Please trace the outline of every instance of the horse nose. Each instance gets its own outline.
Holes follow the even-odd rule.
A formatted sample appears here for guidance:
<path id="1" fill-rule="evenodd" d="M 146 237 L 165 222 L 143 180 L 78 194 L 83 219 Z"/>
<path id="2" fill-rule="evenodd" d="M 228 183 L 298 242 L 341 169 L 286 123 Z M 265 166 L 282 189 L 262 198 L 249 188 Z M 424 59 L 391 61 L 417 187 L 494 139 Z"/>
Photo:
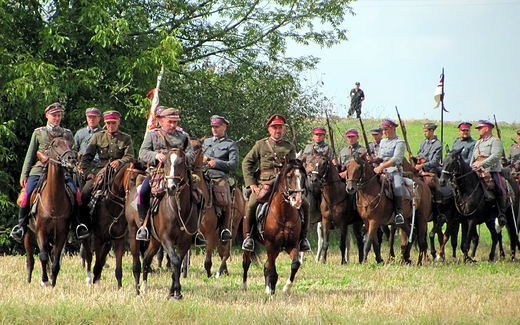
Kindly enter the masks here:
<path id="1" fill-rule="evenodd" d="M 347 182 L 346 187 L 346 192 L 349 194 L 354 194 L 355 190 L 355 187 L 349 182 Z"/>
<path id="2" fill-rule="evenodd" d="M 299 209 L 301 207 L 302 201 L 302 196 L 300 192 L 296 193 L 297 194 L 292 195 L 290 201 L 291 201 L 291 205 L 297 209 Z"/>

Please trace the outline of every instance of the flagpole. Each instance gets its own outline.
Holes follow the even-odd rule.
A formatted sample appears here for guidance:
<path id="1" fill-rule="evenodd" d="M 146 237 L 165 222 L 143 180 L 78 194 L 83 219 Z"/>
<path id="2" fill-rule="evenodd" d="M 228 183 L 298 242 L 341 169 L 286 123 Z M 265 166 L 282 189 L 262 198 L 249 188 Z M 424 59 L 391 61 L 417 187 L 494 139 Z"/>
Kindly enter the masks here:
<path id="1" fill-rule="evenodd" d="M 444 109 L 445 111 L 444 102 L 444 86 L 445 82 L 444 73 L 444 66 L 442 69 L 441 79 L 442 81 L 441 104 L 441 136 L 442 152 L 444 149 L 444 134 L 443 121 Z M 443 154 L 441 151 L 441 163 L 442 161 Z"/>

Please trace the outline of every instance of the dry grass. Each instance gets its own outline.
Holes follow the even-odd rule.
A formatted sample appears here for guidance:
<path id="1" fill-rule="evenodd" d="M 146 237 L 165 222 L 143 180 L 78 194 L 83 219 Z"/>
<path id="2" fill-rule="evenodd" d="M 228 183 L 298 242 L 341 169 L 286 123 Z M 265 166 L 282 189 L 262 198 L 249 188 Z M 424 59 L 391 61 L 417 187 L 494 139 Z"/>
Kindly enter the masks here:
<path id="1" fill-rule="evenodd" d="M 333 246 L 328 265 L 316 264 L 310 257 L 298 273 L 292 295 L 288 296 L 280 291 L 289 273 L 290 265 L 288 257 L 282 256 L 278 263 L 280 278 L 276 296 L 271 299 L 264 294 L 262 266 L 253 266 L 250 271 L 248 292 L 241 292 L 241 257 L 235 254 L 230 265 L 231 276 L 207 279 L 204 275 L 202 254 L 193 256 L 190 277 L 182 280 L 184 301 L 174 302 L 166 298 L 170 283 L 170 272 L 153 273 L 149 278 L 148 290 L 137 298 L 132 288 L 131 259 L 125 255 L 123 290 L 117 290 L 113 272 L 114 259 L 109 259 L 110 267 L 104 270 L 101 285 L 86 286 L 84 271 L 80 269 L 79 257 L 66 257 L 55 288 L 40 288 L 40 269 L 36 268 L 31 285 L 25 282 L 25 261 L 23 256 L 5 256 L 0 258 L 0 318 L 4 324 L 25 324 L 29 323 L 48 324 L 135 324 L 144 323 L 161 324 L 178 323 L 201 324 L 367 324 L 381 323 L 392 324 L 465 324 L 469 323 L 494 324 L 517 323 L 520 316 L 518 305 L 520 282 L 517 262 L 502 261 L 494 263 L 483 262 L 473 265 L 465 265 L 457 261 L 408 267 L 390 263 L 383 265 L 367 264 L 363 265 L 353 264 L 340 267 L 337 246 Z M 478 259 L 483 260 L 488 251 L 488 247 L 482 247 Z"/>

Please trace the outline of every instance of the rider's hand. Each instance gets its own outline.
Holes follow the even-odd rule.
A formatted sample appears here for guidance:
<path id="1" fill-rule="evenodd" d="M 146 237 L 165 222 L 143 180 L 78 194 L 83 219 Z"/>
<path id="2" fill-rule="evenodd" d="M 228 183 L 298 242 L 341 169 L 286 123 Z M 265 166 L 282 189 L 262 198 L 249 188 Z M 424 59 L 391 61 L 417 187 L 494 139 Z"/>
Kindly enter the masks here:
<path id="1" fill-rule="evenodd" d="M 251 189 L 253 193 L 258 194 L 260 190 L 258 186 L 253 184 L 251 186 L 250 184 L 250 189 Z"/>
<path id="2" fill-rule="evenodd" d="M 346 171 L 342 172 L 340 172 L 339 175 L 342 179 L 346 178 Z"/>
<path id="3" fill-rule="evenodd" d="M 482 162 L 480 161 L 475 161 L 473 164 L 474 168 L 477 169 L 481 168 L 482 166 Z"/>
<path id="4" fill-rule="evenodd" d="M 166 157 L 164 153 L 160 152 L 156 154 L 156 159 L 160 162 L 164 162 Z"/>
<path id="5" fill-rule="evenodd" d="M 20 182 L 21 187 L 24 188 L 26 187 L 27 183 L 27 179 L 21 179 Z"/>
<path id="6" fill-rule="evenodd" d="M 216 163 L 215 160 L 211 160 L 209 159 L 208 158 L 207 163 L 209 166 L 209 167 L 214 168 L 216 167 Z"/>
<path id="7" fill-rule="evenodd" d="M 332 160 L 331 161 L 334 166 L 337 166 L 337 159 L 336 158 L 332 158 Z"/>
<path id="8" fill-rule="evenodd" d="M 417 164 L 415 167 L 415 168 L 417 171 L 421 171 L 422 169 L 422 164 Z"/>
<path id="9" fill-rule="evenodd" d="M 117 169 L 119 167 L 120 163 L 120 161 L 119 160 L 115 160 L 111 162 L 110 161 L 110 165 L 113 169 Z"/>
<path id="10" fill-rule="evenodd" d="M 380 174 L 382 172 L 383 168 L 380 166 L 378 166 L 374 168 L 374 172 L 377 174 Z"/>
<path id="11" fill-rule="evenodd" d="M 94 174 L 90 174 L 87 176 L 87 180 L 93 179 L 95 176 Z"/>

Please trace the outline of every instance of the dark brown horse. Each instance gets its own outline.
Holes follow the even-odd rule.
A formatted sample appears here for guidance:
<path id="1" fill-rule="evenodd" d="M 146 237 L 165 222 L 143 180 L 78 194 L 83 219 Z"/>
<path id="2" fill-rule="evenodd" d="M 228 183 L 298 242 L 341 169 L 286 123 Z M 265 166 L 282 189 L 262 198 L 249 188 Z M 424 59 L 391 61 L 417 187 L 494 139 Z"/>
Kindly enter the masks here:
<path id="1" fill-rule="evenodd" d="M 94 272 L 93 283 L 98 283 L 110 249 L 114 247 L 116 261 L 115 276 L 118 284 L 118 288 L 122 288 L 122 260 L 125 249 L 126 240 L 128 231 L 128 225 L 125 215 L 125 200 L 127 189 L 129 188 L 135 173 L 134 163 L 128 163 L 115 170 L 108 165 L 99 172 L 103 174 L 102 182 L 98 187 L 101 194 L 99 199 L 96 204 L 92 218 L 92 230 L 91 247 L 95 254 L 96 260 L 94 267 Z M 85 252 L 87 252 L 90 246 L 84 244 Z M 87 265 L 89 264 L 88 256 L 92 254 L 87 253 Z M 142 165 L 139 172 L 144 173 Z M 87 268 L 87 282 L 88 280 L 89 271 Z"/>
<path id="2" fill-rule="evenodd" d="M 302 229 L 302 218 L 300 215 L 300 209 L 305 192 L 307 178 L 305 168 L 300 160 L 292 160 L 286 159 L 285 163 L 276 179 L 274 183 L 269 205 L 264 222 L 264 229 L 263 234 L 256 237 L 257 241 L 266 247 L 267 255 L 267 260 L 264 266 L 264 270 L 266 293 L 273 295 L 275 293 L 275 289 L 278 278 L 275 261 L 281 251 L 285 251 L 290 255 L 291 261 L 291 274 L 283 289 L 284 292 L 289 293 L 293 285 L 295 276 L 300 266 L 300 262 L 298 258 L 300 233 Z M 251 262 L 251 252 L 243 250 L 243 277 L 242 290 L 247 290 L 247 275 Z"/>
<path id="3" fill-rule="evenodd" d="M 211 201 L 208 185 L 204 178 L 203 169 L 199 167 L 194 169 L 194 173 L 200 179 L 198 185 L 206 199 L 202 214 L 201 224 L 199 230 L 207 241 L 206 250 L 206 255 L 204 265 L 208 277 L 211 277 L 212 257 L 215 246 L 221 259 L 221 264 L 215 276 L 218 278 L 223 274 L 229 274 L 227 266 L 227 261 L 230 256 L 230 252 L 231 244 L 236 237 L 237 231 L 241 220 L 245 215 L 247 206 L 241 190 L 237 187 L 232 187 L 231 200 L 231 204 L 230 219 L 231 225 L 230 229 L 232 233 L 233 237 L 232 241 L 227 242 L 223 246 L 219 239 L 218 217 L 216 213 L 215 208 Z M 194 166 L 202 166 L 203 156 L 202 151 L 201 140 L 192 139 L 191 142 L 196 155 Z"/>
<path id="4" fill-rule="evenodd" d="M 380 226 L 394 223 L 394 207 L 393 200 L 388 198 L 385 192 L 385 188 L 388 189 L 392 186 L 389 180 L 384 176 L 380 181 L 380 175 L 375 173 L 370 163 L 366 162 L 366 152 L 361 155 L 354 154 L 347 164 L 347 192 L 352 193 L 357 192 L 357 198 L 356 203 L 358 212 L 363 220 L 367 231 L 367 235 L 364 250 L 364 261 L 366 261 L 368 253 L 372 245 L 373 245 L 377 263 L 383 262 L 380 251 L 380 245 L 377 234 L 378 230 Z M 406 222 L 401 227 L 401 263 L 411 263 L 410 259 L 410 245 L 408 241 L 411 230 L 412 218 L 413 211 L 412 206 L 415 200 L 416 207 L 414 224 L 417 231 L 417 236 L 420 251 L 418 261 L 418 265 L 422 264 L 422 260 L 427 257 L 427 224 L 431 211 L 431 194 L 429 189 L 425 183 L 418 179 L 414 179 L 417 189 L 418 194 L 415 199 L 405 200 L 403 206 L 403 216 Z"/>
<path id="5" fill-rule="evenodd" d="M 152 234 L 149 246 L 143 256 L 143 289 L 145 289 L 152 259 L 162 245 L 170 260 L 173 267 L 172 276 L 172 284 L 170 289 L 169 296 L 177 300 L 182 298 L 180 281 L 181 267 L 184 258 L 191 246 L 194 236 L 197 232 L 200 222 L 200 213 L 198 205 L 192 193 L 192 176 L 187 164 L 183 148 L 173 148 L 167 153 L 164 165 L 166 194 L 161 200 L 158 207 L 157 214 L 150 219 Z"/>
<path id="6" fill-rule="evenodd" d="M 348 263 L 345 256 L 348 227 L 352 223 L 358 246 L 359 262 L 363 262 L 363 237 L 361 233 L 362 221 L 355 207 L 354 196 L 346 192 L 345 187 L 345 182 L 340 178 L 339 173 L 336 167 L 328 157 L 327 152 L 322 155 L 317 155 L 311 152 L 311 183 L 321 183 L 322 197 L 320 206 L 321 216 L 323 242 L 321 252 L 321 262 L 326 263 L 330 231 L 334 225 L 340 229 L 341 233 L 340 239 L 341 265 Z"/>
<path id="7" fill-rule="evenodd" d="M 42 267 L 42 285 L 49 285 L 47 270 L 49 259 L 49 255 L 52 262 L 51 281 L 50 285 L 54 287 L 60 269 L 61 255 L 69 232 L 70 224 L 70 219 L 73 215 L 75 202 L 74 204 L 75 193 L 69 193 L 65 184 L 65 168 L 73 169 L 77 161 L 72 149 L 72 144 L 61 136 L 52 140 L 48 146 L 49 152 L 49 158 L 46 165 L 47 171 L 46 183 L 40 193 L 36 193 L 37 205 L 36 215 L 35 219 L 31 219 L 28 232 L 24 239 L 24 244 L 26 252 L 27 280 L 30 284 L 34 265 L 33 248 L 36 240 L 40 251 L 39 257 Z"/>

